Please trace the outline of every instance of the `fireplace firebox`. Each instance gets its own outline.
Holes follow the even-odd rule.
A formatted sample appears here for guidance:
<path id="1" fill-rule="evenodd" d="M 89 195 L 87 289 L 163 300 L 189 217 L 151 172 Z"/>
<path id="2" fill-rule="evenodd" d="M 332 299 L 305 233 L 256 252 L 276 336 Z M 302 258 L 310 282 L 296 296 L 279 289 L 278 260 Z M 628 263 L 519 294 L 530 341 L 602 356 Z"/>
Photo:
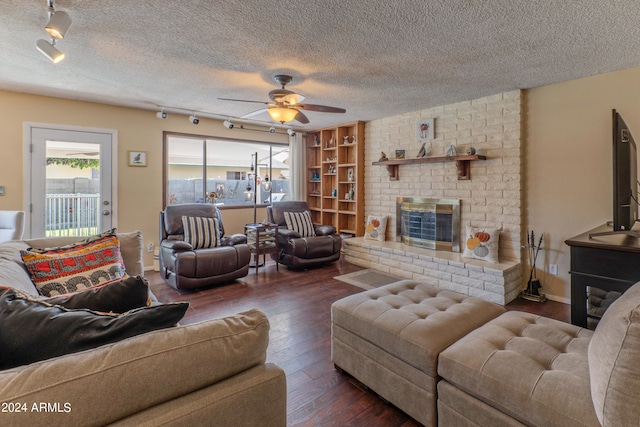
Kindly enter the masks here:
<path id="1" fill-rule="evenodd" d="M 460 228 L 460 201 L 456 199 L 435 199 L 408 197 L 397 197 L 396 202 L 396 229 L 402 243 L 414 246 L 445 251 L 460 252 L 459 238 Z"/>

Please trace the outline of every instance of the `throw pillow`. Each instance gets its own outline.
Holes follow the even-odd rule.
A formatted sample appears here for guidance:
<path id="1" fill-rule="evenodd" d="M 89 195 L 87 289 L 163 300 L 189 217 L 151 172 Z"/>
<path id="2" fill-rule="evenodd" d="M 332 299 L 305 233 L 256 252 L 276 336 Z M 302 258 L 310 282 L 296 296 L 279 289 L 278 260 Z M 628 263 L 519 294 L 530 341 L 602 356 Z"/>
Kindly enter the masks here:
<path id="1" fill-rule="evenodd" d="M 287 228 L 296 232 L 302 237 L 308 237 L 316 235 L 311 216 L 309 211 L 305 211 L 301 212 L 284 212 L 284 216 Z"/>
<path id="2" fill-rule="evenodd" d="M 364 238 L 369 239 L 381 241 L 385 241 L 386 228 L 387 222 L 387 216 L 380 216 L 368 215 L 365 230 Z"/>
<path id="3" fill-rule="evenodd" d="M 115 342 L 144 333 L 173 326 L 183 317 L 188 307 L 189 303 L 172 303 L 140 308 L 118 315 L 101 313 L 84 309 L 75 310 L 21 298 L 13 288 L 0 288 L 0 359 L 0 370 L 6 369 L 92 348 Z"/>
<path id="4" fill-rule="evenodd" d="M 135 277 L 128 277 L 124 279 L 117 279 L 116 281 L 101 285 L 79 292 L 52 297 L 34 297 L 25 293 L 21 293 L 17 292 L 21 298 L 44 303 L 51 305 L 58 305 L 70 309 L 87 309 L 100 312 L 121 314 L 133 309 L 151 305 L 149 297 L 149 287 L 148 282 L 145 278 L 139 276 Z"/>
<path id="5" fill-rule="evenodd" d="M 464 251 L 462 256 L 468 258 L 478 259 L 494 263 L 499 263 L 499 238 L 500 230 L 495 228 L 476 228 L 467 225 L 466 228 Z"/>
<path id="6" fill-rule="evenodd" d="M 39 293 L 45 296 L 51 296 L 69 293 L 85 289 L 120 278 L 124 275 L 125 268 L 121 256 L 118 238 L 112 235 L 108 235 L 86 243 L 82 242 L 57 248 L 37 249 L 30 249 L 26 251 L 21 251 L 21 257 Z"/>
<path id="7" fill-rule="evenodd" d="M 219 222 L 217 218 L 207 217 L 198 217 L 182 216 L 183 229 L 184 233 L 184 241 L 192 245 L 193 249 L 210 248 L 220 246 L 220 237 Z"/>

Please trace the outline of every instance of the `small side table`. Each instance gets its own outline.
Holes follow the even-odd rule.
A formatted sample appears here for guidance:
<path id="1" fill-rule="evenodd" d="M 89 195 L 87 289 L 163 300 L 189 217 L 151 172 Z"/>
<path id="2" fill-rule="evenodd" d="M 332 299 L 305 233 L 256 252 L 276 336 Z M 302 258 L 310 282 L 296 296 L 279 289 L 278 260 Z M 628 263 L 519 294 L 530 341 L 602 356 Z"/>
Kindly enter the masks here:
<path id="1" fill-rule="evenodd" d="M 260 265 L 258 261 L 261 254 L 263 258 L 263 264 L 265 261 L 265 255 L 268 253 L 277 253 L 278 249 L 277 245 L 278 233 L 278 224 L 263 223 L 259 224 L 245 224 L 245 233 L 247 237 L 247 242 L 250 248 L 251 253 L 255 254 L 256 268 L 256 274 Z M 276 268 L 279 272 L 279 265 L 276 260 Z"/>

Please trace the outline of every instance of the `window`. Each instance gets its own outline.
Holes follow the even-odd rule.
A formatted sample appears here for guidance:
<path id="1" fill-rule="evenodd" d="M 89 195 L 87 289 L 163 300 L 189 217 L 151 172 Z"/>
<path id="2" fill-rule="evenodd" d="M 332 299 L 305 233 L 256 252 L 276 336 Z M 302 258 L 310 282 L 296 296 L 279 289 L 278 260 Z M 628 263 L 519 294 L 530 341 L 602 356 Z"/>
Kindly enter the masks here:
<path id="1" fill-rule="evenodd" d="M 254 141 L 242 141 L 194 136 L 189 136 L 166 133 L 164 142 L 165 158 L 164 190 L 165 198 L 165 205 L 177 203 L 214 203 L 220 207 L 237 206 L 253 206 L 254 190 L 257 204 L 267 204 L 274 200 L 286 200 L 290 192 L 289 145 Z"/>

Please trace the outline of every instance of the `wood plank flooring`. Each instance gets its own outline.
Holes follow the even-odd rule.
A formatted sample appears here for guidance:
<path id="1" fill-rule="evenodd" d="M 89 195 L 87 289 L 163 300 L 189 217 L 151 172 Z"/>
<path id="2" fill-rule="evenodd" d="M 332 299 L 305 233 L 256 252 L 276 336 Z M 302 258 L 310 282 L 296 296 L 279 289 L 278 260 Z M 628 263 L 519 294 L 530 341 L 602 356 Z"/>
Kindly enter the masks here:
<path id="1" fill-rule="evenodd" d="M 160 301 L 189 301 L 190 306 L 181 324 L 189 324 L 254 308 L 261 309 L 269 318 L 271 329 L 267 360 L 277 364 L 285 370 L 287 377 L 288 399 L 287 406 L 289 426 L 320 426 L 415 427 L 420 425 L 398 409 L 380 399 L 353 379 L 336 371 L 330 360 L 331 337 L 330 326 L 330 305 L 336 300 L 363 290 L 332 278 L 363 269 L 342 260 L 325 266 L 305 271 L 291 271 L 281 265 L 278 273 L 274 262 L 269 261 L 255 273 L 255 269 L 250 269 L 249 275 L 230 284 L 194 292 L 177 291 L 164 283 L 158 272 L 147 272 L 146 276 L 154 293 Z M 569 306 L 551 301 L 540 304 L 518 300 L 506 308 L 524 310 L 569 322 Z"/>

